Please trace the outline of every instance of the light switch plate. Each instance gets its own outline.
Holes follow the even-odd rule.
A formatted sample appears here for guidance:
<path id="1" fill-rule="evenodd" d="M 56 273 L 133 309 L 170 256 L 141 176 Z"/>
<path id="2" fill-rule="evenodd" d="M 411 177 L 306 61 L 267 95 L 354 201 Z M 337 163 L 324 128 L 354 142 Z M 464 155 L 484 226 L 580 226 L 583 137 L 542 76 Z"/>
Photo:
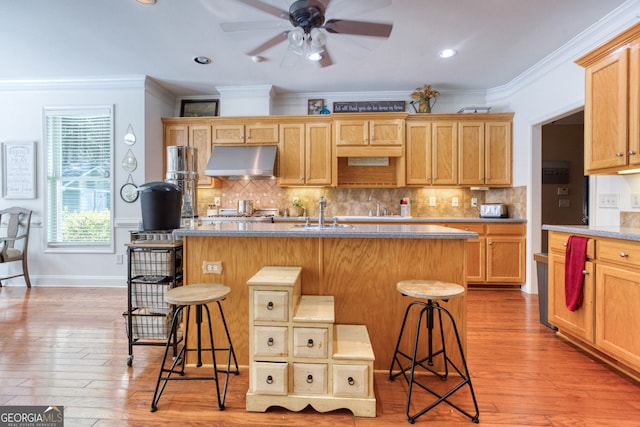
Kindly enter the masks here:
<path id="1" fill-rule="evenodd" d="M 478 203 L 478 202 L 477 198 L 471 198 L 471 207 L 477 207 Z"/>
<path id="2" fill-rule="evenodd" d="M 459 205 L 459 201 L 458 197 L 453 197 L 452 200 L 452 207 L 458 207 Z"/>
<path id="3" fill-rule="evenodd" d="M 429 196 L 429 206 L 436 206 L 436 198 L 435 196 L 431 196 L 430 198 Z"/>
<path id="4" fill-rule="evenodd" d="M 598 200 L 598 206 L 601 208 L 617 208 L 618 206 L 618 194 L 610 193 L 612 194 L 600 194 Z"/>
<path id="5" fill-rule="evenodd" d="M 640 208 L 640 193 L 632 193 L 631 196 L 631 207 L 634 208 Z"/>

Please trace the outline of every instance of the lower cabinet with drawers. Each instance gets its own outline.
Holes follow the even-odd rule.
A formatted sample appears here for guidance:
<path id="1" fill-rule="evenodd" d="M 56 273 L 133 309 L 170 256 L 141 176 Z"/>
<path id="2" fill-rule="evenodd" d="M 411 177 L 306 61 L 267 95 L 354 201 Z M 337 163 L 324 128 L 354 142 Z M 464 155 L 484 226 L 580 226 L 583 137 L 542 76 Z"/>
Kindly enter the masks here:
<path id="1" fill-rule="evenodd" d="M 584 278 L 582 291 L 583 297 L 582 305 L 576 311 L 570 311 L 565 305 L 565 282 L 566 248 L 570 233 L 549 231 L 549 276 L 548 315 L 549 321 L 558 327 L 560 333 L 571 341 L 615 368 L 638 380 L 640 376 L 640 341 L 637 336 L 637 332 L 640 328 L 640 312 L 637 308 L 640 303 L 640 243 L 611 238 L 587 236 L 586 259 L 583 271 Z"/>
<path id="2" fill-rule="evenodd" d="M 366 325 L 335 325 L 333 296 L 301 295 L 301 267 L 265 266 L 247 282 L 249 289 L 249 334 L 250 368 L 249 389 L 246 395 L 246 411 L 263 412 L 273 405 L 298 412 L 310 404 L 316 411 L 325 412 L 343 408 L 351 410 L 356 416 L 376 417 L 376 402 L 373 385 L 373 367 L 374 357 Z"/>

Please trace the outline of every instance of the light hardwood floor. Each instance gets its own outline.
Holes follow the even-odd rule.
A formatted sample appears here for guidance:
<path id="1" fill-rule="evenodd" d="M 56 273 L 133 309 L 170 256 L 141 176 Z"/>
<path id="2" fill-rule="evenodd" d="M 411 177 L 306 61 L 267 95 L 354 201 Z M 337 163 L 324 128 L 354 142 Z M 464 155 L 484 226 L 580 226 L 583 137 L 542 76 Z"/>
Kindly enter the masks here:
<path id="1" fill-rule="evenodd" d="M 378 417 L 371 419 L 354 417 L 347 409 L 321 414 L 309 408 L 297 414 L 276 407 L 264 413 L 247 413 L 244 408 L 244 395 L 248 386 L 248 371 L 242 368 L 240 376 L 231 376 L 225 411 L 217 411 L 211 382 L 173 382 L 168 385 L 155 413 L 149 411 L 162 349 L 158 347 L 135 346 L 133 366 L 127 367 L 127 341 L 122 313 L 126 307 L 126 289 L 85 288 L 81 289 L 5 287 L 0 289 L 0 405 L 64 405 L 67 427 L 187 425 L 216 426 L 378 426 L 407 424 L 404 414 L 406 383 L 400 379 L 390 383 L 386 372 L 375 373 L 375 384 Z M 514 291 L 470 290 L 468 297 L 468 363 L 480 408 L 480 426 L 640 426 L 640 386 L 591 358 L 555 336 L 553 332 L 539 323 L 537 297 Z M 446 405 L 440 405 L 417 420 L 416 425 L 452 426 L 473 424 Z M 463 403 L 468 396 L 461 393 L 457 398 Z"/>

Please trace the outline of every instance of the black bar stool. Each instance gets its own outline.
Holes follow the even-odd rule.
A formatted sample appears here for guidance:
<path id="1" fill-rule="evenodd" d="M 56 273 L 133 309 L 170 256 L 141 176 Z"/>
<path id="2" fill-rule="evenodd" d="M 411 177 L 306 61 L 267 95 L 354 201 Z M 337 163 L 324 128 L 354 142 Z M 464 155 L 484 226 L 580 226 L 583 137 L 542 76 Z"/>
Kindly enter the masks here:
<path id="1" fill-rule="evenodd" d="M 397 283 L 397 290 L 403 295 L 421 299 L 426 301 L 413 301 L 407 306 L 389 371 L 390 381 L 402 374 L 408 384 L 408 393 L 406 407 L 406 413 L 409 423 L 413 424 L 416 419 L 439 404 L 445 402 L 469 418 L 475 423 L 479 423 L 479 410 L 455 321 L 449 311 L 439 305 L 436 300 L 446 301 L 464 295 L 465 288 L 457 284 L 433 280 L 406 280 Z M 444 381 L 448 378 L 450 365 L 461 376 L 461 381 L 451 388 L 445 394 L 440 394 L 427 387 L 424 383 L 418 381 L 415 374 L 416 368 L 421 368 L 439 377 Z M 461 359 L 462 369 L 456 366 L 447 354 L 442 319 L 443 312 L 450 320 L 456 339 Z M 415 332 L 412 354 L 407 354 L 400 349 L 402 339 L 409 314 L 414 306 L 419 312 Z M 414 384 L 438 398 L 427 406 L 414 414 L 410 415 L 410 408 Z M 449 400 L 450 396 L 465 386 L 469 387 L 475 410 L 474 416 Z M 425 357 L 419 358 L 418 353 L 420 335 L 423 318 L 425 319 L 428 336 L 428 351 Z M 441 349 L 434 351 L 433 344 L 434 312 L 437 310 L 441 340 Z M 434 370 L 434 358 L 439 356 L 443 357 L 444 373 Z M 394 368 L 397 364 L 399 371 L 394 374 Z"/>
<path id="2" fill-rule="evenodd" d="M 231 357 L 235 366 L 235 375 L 239 374 L 238 366 L 235 353 L 220 301 L 224 300 L 230 292 L 230 288 L 220 284 L 195 284 L 169 289 L 165 295 L 165 302 L 177 306 L 173 317 L 170 335 L 168 339 L 152 402 L 150 411 L 155 412 L 160 398 L 169 380 L 214 380 L 216 384 L 216 390 L 217 402 L 219 410 L 224 410 L 224 404 L 229 376 L 231 372 Z M 199 369 L 202 365 L 202 351 L 211 351 L 213 369 L 213 375 L 200 377 L 184 377 L 186 352 L 195 350 L 197 359 L 196 365 Z M 207 304 L 213 302 L 217 303 L 228 341 L 228 347 L 215 348 L 210 313 Z M 186 306 L 187 312 L 183 344 L 170 367 L 166 367 L 169 350 L 174 342 L 177 342 L 177 333 L 180 314 Z M 197 340 L 195 349 L 187 349 L 187 341 L 191 306 L 195 306 Z M 202 348 L 201 337 L 201 328 L 203 309 L 206 313 L 209 327 L 210 348 Z M 227 352 L 226 369 L 218 370 L 215 354 L 219 351 Z M 218 372 L 225 374 L 224 386 L 221 393 Z M 179 376 L 172 376 L 176 372 Z M 175 368 L 180 364 L 179 370 Z"/>

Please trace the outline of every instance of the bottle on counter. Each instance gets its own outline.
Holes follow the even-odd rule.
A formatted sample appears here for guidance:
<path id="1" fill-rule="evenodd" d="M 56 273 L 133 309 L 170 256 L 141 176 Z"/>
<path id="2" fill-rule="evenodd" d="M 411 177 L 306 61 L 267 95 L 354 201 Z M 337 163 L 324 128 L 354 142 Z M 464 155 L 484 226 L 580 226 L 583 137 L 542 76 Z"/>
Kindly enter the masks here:
<path id="1" fill-rule="evenodd" d="M 411 215 L 410 212 L 410 199 L 408 198 L 403 198 L 400 202 L 400 215 L 403 217 L 408 217 Z"/>

